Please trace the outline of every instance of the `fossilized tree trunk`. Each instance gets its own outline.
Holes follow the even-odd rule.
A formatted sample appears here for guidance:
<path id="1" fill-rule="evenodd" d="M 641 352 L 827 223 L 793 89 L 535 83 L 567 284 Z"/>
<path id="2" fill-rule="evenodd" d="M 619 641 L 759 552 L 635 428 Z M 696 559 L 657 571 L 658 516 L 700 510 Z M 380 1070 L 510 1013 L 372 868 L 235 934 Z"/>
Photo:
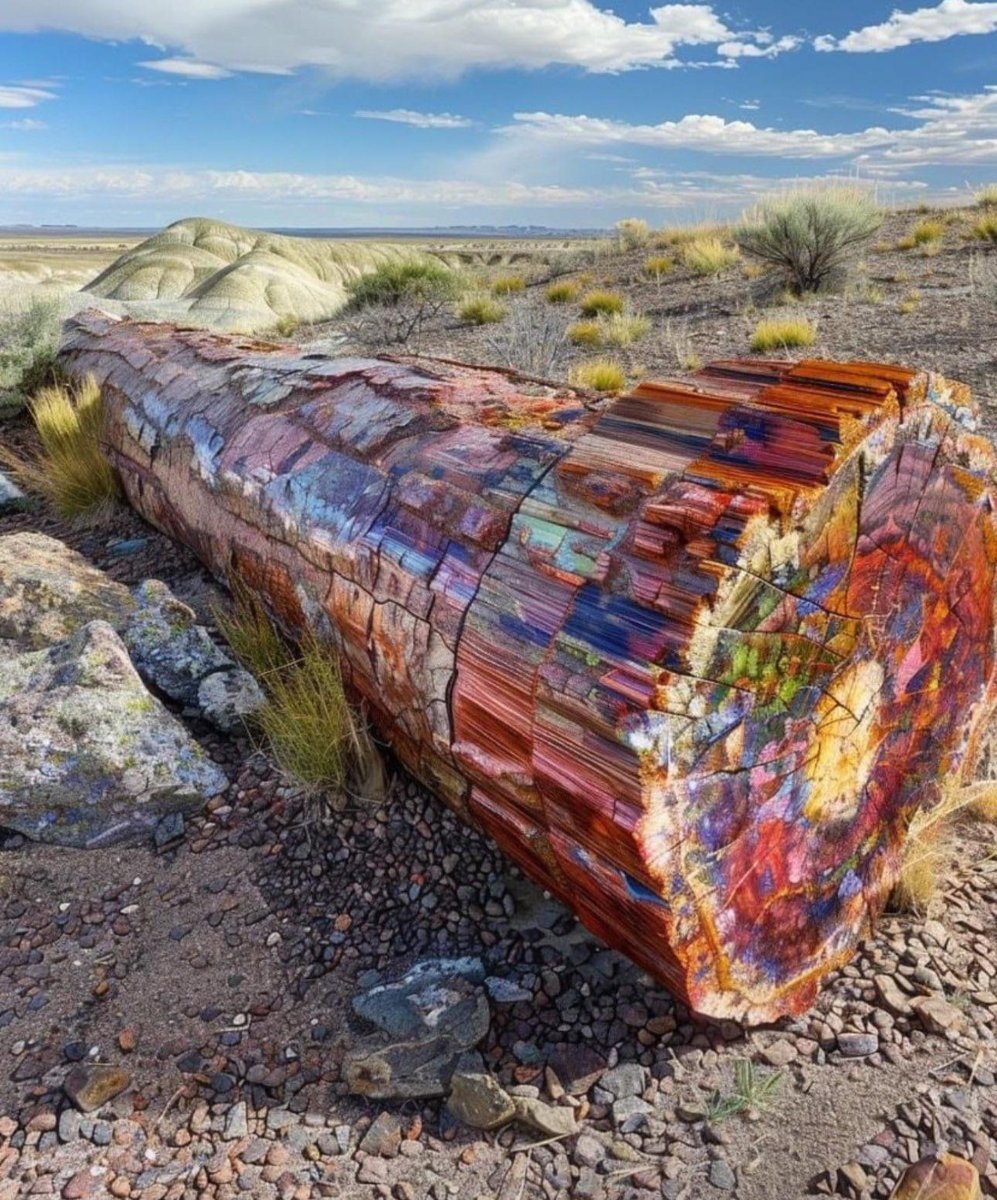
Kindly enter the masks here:
<path id="1" fill-rule="evenodd" d="M 517 383 L 496 372 L 439 364 L 301 357 L 292 349 L 86 314 L 69 325 L 64 360 L 76 372 L 92 372 L 107 388 L 112 452 L 132 502 L 153 523 L 191 546 L 221 577 L 246 580 L 291 629 L 315 628 L 339 647 L 356 688 L 407 767 L 493 836 L 536 879 L 572 906 L 586 923 L 707 1014 L 764 1020 L 809 1006 L 821 975 L 845 959 L 892 886 L 909 817 L 973 754 L 973 734 L 994 684 L 995 453 L 972 429 L 973 409 L 966 388 L 933 377 L 873 364 L 718 363 L 687 383 L 646 384 L 619 400 L 586 404 L 573 393 Z"/>

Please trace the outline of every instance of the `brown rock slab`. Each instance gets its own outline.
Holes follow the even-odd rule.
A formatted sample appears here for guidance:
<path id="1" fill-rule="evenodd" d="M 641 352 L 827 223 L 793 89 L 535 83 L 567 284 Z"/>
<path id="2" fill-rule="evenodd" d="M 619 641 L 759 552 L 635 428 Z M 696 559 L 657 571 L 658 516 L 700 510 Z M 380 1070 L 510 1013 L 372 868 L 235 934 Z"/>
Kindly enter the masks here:
<path id="1" fill-rule="evenodd" d="M 965 1023 L 965 1016 L 960 1010 L 939 996 L 920 996 L 912 999 L 910 1006 L 928 1032 L 944 1036 L 961 1028 Z"/>
<path id="2" fill-rule="evenodd" d="M 952 1154 L 943 1153 L 924 1158 L 907 1170 L 892 1195 L 891 1200 L 981 1200 L 981 1189 L 979 1175 L 975 1167 L 966 1160 Z"/>
<path id="3" fill-rule="evenodd" d="M 451 1112 L 458 1120 L 473 1128 L 491 1130 L 498 1128 L 513 1119 L 517 1112 L 516 1104 L 494 1077 L 485 1073 L 458 1072 L 453 1076 L 448 1104 Z"/>
<path id="4" fill-rule="evenodd" d="M 63 1083 L 63 1090 L 72 1103 L 82 1112 L 89 1113 L 99 1110 L 109 1101 L 129 1087 L 131 1080 L 130 1073 L 123 1068 L 111 1066 L 89 1066 L 80 1063 L 69 1072 Z"/>

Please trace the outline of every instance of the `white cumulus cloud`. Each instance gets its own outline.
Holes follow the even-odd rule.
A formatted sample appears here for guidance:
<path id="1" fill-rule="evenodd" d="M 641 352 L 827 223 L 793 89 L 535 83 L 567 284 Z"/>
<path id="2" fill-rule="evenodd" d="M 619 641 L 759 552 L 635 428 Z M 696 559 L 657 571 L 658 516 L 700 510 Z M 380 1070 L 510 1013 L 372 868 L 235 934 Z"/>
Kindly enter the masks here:
<path id="1" fill-rule="evenodd" d="M 997 30 L 997 3 L 966 0 L 943 0 L 935 6 L 924 7 L 908 12 L 895 10 L 885 22 L 864 27 L 841 38 L 826 35 L 816 38 L 813 46 L 820 51 L 842 51 L 856 53 L 883 52 L 907 46 L 913 43 L 942 41 L 958 35 L 991 33 Z"/>
<path id="2" fill-rule="evenodd" d="M 182 51 L 185 58 L 234 70 L 287 72 L 308 66 L 323 69 L 335 76 L 380 81 L 404 78 L 456 78 L 472 68 L 539 68 L 562 64 L 593 72 L 617 72 L 655 66 L 678 66 L 680 48 L 728 45 L 734 52 L 719 60 L 733 65 L 747 46 L 762 46 L 766 54 L 775 53 L 770 32 L 730 28 L 710 4 L 666 4 L 650 8 L 644 20 L 628 20 L 590 0 L 333 0 L 294 5 L 292 14 L 285 0 L 13 0 L 0 4 L 0 31 L 56 29 L 101 39 L 142 39 L 161 48 Z"/>

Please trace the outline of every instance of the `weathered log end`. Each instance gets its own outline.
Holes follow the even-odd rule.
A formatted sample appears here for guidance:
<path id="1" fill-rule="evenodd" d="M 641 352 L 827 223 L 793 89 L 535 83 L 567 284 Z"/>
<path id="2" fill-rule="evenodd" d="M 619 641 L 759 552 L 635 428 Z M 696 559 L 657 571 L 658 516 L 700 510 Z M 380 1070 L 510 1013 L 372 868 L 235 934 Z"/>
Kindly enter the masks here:
<path id="1" fill-rule="evenodd" d="M 297 357 L 294 350 L 88 314 L 69 324 L 64 363 L 103 382 L 110 409 L 110 446 L 132 503 L 153 523 L 189 544 L 219 576 L 246 580 L 290 628 L 312 627 L 338 647 L 354 686 L 407 766 L 494 838 L 536 879 L 572 906 L 590 928 L 640 963 L 705 1015 L 762 1021 L 809 1007 L 823 975 L 846 960 L 893 887 L 910 817 L 973 759 L 975 734 L 995 692 L 995 452 L 977 433 L 968 389 L 929 374 L 868 363 L 717 362 L 690 381 L 646 384 L 619 400 L 590 402 L 569 391 L 522 384 L 499 373 L 449 364 Z"/>

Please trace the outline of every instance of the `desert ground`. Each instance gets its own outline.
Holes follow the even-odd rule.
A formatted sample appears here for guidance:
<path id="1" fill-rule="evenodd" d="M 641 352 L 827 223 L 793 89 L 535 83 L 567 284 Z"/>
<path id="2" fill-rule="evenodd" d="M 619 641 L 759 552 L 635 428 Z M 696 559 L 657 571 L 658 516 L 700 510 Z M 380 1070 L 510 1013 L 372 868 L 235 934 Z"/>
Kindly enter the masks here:
<path id="1" fill-rule="evenodd" d="M 985 1197 L 997 1193 L 997 825 L 965 819 L 933 899 L 918 911 L 887 911 L 849 964 L 828 979 L 812 1012 L 757 1029 L 697 1019 L 660 984 L 587 932 L 572 914 L 527 880 L 503 853 L 394 765 L 387 800 L 318 811 L 301 797 L 257 738 L 220 732 L 175 703 L 171 709 L 226 777 L 226 787 L 168 843 L 79 850 L 40 845 L 10 833 L 0 843 L 0 1200 L 32 1195 L 182 1200 L 192 1197 L 382 1197 L 394 1200 L 649 1200 L 888 1198 L 908 1166 L 931 1153 L 952 1152 L 975 1164 Z M 288 295 L 329 302 L 310 280 L 250 291 L 272 324 L 255 332 L 320 352 L 418 355 L 493 365 L 565 383 L 594 359 L 611 359 L 628 383 L 686 373 L 710 359 L 744 357 L 760 320 L 803 320 L 814 333 L 813 344 L 767 354 L 886 361 L 939 371 L 972 386 L 988 433 L 997 433 L 997 245 L 974 236 L 972 208 L 943 213 L 894 212 L 860 255 L 843 292 L 799 301 L 738 259 L 719 273 L 700 275 L 683 263 L 683 239 L 639 244 L 428 241 L 413 248 L 473 275 L 472 290 L 499 303 L 501 319 L 475 326 L 454 303 L 433 310 L 405 344 L 374 347 L 374 332 L 347 312 L 272 325 Z M 349 1092 L 343 1061 L 370 1033 L 363 995 L 436 958 L 448 986 L 472 987 L 489 1011 L 477 1062 L 534 1116 L 486 1133 L 457 1119 L 442 1099 L 366 1099 Z M 0 513 L 0 533 L 53 536 L 124 585 L 161 578 L 220 642 L 218 614 L 229 601 L 193 555 L 123 507 L 91 529 L 35 505 Z M 0 296 L 58 295 L 71 311 L 93 302 L 128 312 L 128 284 L 112 265 L 139 240 L 0 238 Z M 647 317 L 647 330 L 627 345 L 580 345 L 570 339 L 584 295 L 598 289 L 620 295 L 626 314 Z M 67 1102 L 63 1083 L 79 1064 L 121 1068 L 124 1087 L 88 1115 Z M 0 425 L 0 442 L 23 451 L 37 442 L 24 413 Z M 80 295 L 76 289 L 111 269 L 116 296 Z M 925 219 L 939 221 L 939 235 L 905 250 L 900 246 Z M 572 299 L 552 304 L 546 295 L 553 283 L 576 284 Z M 671 260 L 656 276 L 646 269 L 650 257 Z"/>

